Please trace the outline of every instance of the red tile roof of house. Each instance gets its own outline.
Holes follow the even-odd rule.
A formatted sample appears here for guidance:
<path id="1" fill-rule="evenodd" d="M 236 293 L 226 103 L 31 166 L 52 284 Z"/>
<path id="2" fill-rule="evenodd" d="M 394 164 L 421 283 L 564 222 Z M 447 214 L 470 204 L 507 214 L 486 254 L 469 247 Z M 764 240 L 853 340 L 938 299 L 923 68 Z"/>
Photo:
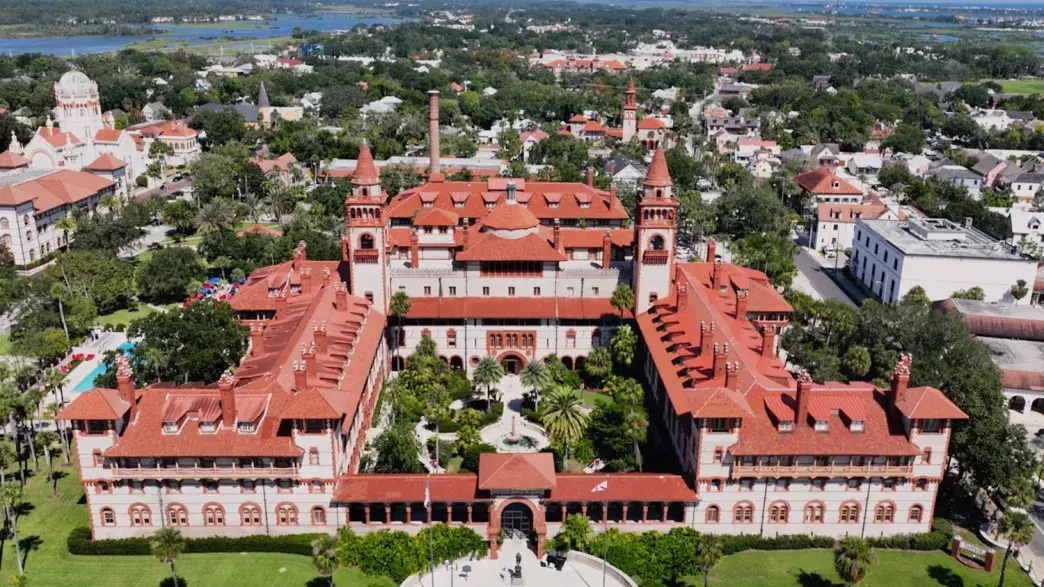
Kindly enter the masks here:
<path id="1" fill-rule="evenodd" d="M 453 212 L 437 208 L 433 208 L 423 210 L 414 217 L 413 226 L 436 226 L 454 227 L 459 224 L 459 216 Z"/>
<path id="2" fill-rule="evenodd" d="M 112 172 L 127 167 L 128 164 L 107 153 L 104 153 L 92 162 L 85 166 L 84 169 L 90 171 Z"/>
<path id="3" fill-rule="evenodd" d="M 760 62 L 758 63 L 753 63 L 742 66 L 742 71 L 746 72 L 749 71 L 770 71 L 774 68 L 775 64 L 771 63 Z"/>
<path id="4" fill-rule="evenodd" d="M 885 204 L 878 202 L 874 202 L 862 204 L 839 204 L 824 202 L 817 204 L 817 215 L 820 222 L 832 222 L 853 223 L 860 219 L 877 219 L 889 212 L 889 208 Z M 901 220 L 906 219 L 906 214 L 900 211 L 896 216 Z"/>
<path id="5" fill-rule="evenodd" d="M 641 130 L 645 130 L 666 129 L 667 127 L 663 121 L 654 117 L 641 118 L 636 127 Z"/>
<path id="6" fill-rule="evenodd" d="M 901 413 L 911 419 L 944 419 L 963 420 L 969 417 L 949 400 L 942 391 L 932 387 L 918 387 L 916 388 L 909 388 L 903 396 L 897 400 L 896 407 Z"/>
<path id="7" fill-rule="evenodd" d="M 276 158 L 270 159 L 255 158 L 251 160 L 260 168 L 263 173 L 267 174 L 273 171 L 280 170 L 288 170 L 298 162 L 292 153 L 286 153 Z"/>
<path id="8" fill-rule="evenodd" d="M 811 171 L 794 176 L 795 182 L 802 188 L 814 195 L 863 195 L 861 190 L 839 177 L 828 169 L 824 168 L 818 168 Z"/>
<path id="9" fill-rule="evenodd" d="M 0 169 L 14 169 L 28 166 L 30 162 L 20 154 L 14 153 L 8 150 L 0 154 Z"/>
<path id="10" fill-rule="evenodd" d="M 574 123 L 578 122 L 583 123 L 587 122 L 589 120 L 582 114 L 573 114 L 569 120 L 569 122 Z"/>
<path id="11" fill-rule="evenodd" d="M 552 490 L 557 487 L 553 454 L 547 453 L 512 454 L 481 453 L 479 463 L 478 488 L 482 490 Z"/>
<path id="12" fill-rule="evenodd" d="M 64 408 L 58 415 L 59 420 L 115 420 L 123 417 L 130 408 L 129 404 L 120 397 L 117 390 L 106 388 L 94 388 L 77 396 L 76 400 Z"/>
<path id="13" fill-rule="evenodd" d="M 521 230 L 533 228 L 540 224 L 539 219 L 523 205 L 503 203 L 497 206 L 482 218 L 482 224 L 486 227 L 496 230 Z"/>
<path id="14" fill-rule="evenodd" d="M 520 139 L 523 143 L 531 139 L 535 142 L 539 142 L 545 139 L 549 136 L 546 132 L 538 128 L 531 131 L 520 133 Z"/>
<path id="15" fill-rule="evenodd" d="M 122 138 L 124 131 L 110 128 L 104 128 L 97 131 L 94 137 L 94 142 L 115 143 L 117 142 Z"/>
<path id="16" fill-rule="evenodd" d="M 503 238 L 491 233 L 484 233 L 472 241 L 469 246 L 455 256 L 457 261 L 566 261 L 565 255 L 555 250 L 547 240 L 535 233 L 528 234 L 520 238 L 514 239 Z"/>
<path id="17" fill-rule="evenodd" d="M 97 195 L 102 191 L 116 185 L 112 181 L 84 171 L 60 170 L 20 183 L 11 183 L 0 188 L 0 205 L 13 206 L 32 201 L 34 208 L 38 213 L 48 211 L 62 205 L 73 204 Z"/>
<path id="18" fill-rule="evenodd" d="M 646 176 L 642 185 L 657 187 L 668 187 L 672 185 L 672 182 L 665 159 L 663 148 L 657 148 L 651 162 Z"/>

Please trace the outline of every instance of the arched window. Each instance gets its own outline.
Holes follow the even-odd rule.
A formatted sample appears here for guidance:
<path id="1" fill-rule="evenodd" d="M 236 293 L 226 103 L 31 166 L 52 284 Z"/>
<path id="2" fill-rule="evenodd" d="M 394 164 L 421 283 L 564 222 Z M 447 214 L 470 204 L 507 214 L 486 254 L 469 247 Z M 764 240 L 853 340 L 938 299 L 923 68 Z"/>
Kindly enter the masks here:
<path id="1" fill-rule="evenodd" d="M 182 504 L 174 503 L 167 506 L 167 521 L 169 526 L 188 526 L 189 522 L 188 513 L 186 509 Z"/>
<path id="2" fill-rule="evenodd" d="M 294 505 L 286 503 L 278 505 L 276 509 L 277 519 L 277 525 L 297 525 L 297 509 Z"/>
<path id="3" fill-rule="evenodd" d="M 909 512 L 908 521 L 914 523 L 920 523 L 923 519 L 923 515 L 924 511 L 922 505 L 915 505 L 910 508 Z"/>
<path id="4" fill-rule="evenodd" d="M 932 460 L 932 451 L 931 447 L 927 447 L 923 450 L 922 457 L 922 462 L 925 464 L 931 464 Z"/>
<path id="5" fill-rule="evenodd" d="M 204 526 L 225 526 L 225 512 L 222 506 L 215 504 L 208 504 L 203 507 Z"/>
<path id="6" fill-rule="evenodd" d="M 805 505 L 804 512 L 804 523 L 823 523 L 824 519 L 824 507 L 822 502 L 811 502 Z"/>
<path id="7" fill-rule="evenodd" d="M 842 504 L 839 511 L 839 523 L 858 523 L 860 510 L 858 503 L 854 502 L 847 502 Z"/>
<path id="8" fill-rule="evenodd" d="M 10 224 L 8 219 L 6 218 L 0 218 L 0 229 L 8 229 L 10 228 Z"/>
<path id="9" fill-rule="evenodd" d="M 664 250 L 665 242 L 663 237 L 659 235 L 654 235 L 650 240 L 650 249 L 655 251 L 659 251 Z"/>
<path id="10" fill-rule="evenodd" d="M 784 502 L 775 502 L 770 506 L 769 515 L 769 523 L 787 523 L 789 518 L 789 506 Z"/>
<path id="11" fill-rule="evenodd" d="M 130 526 L 152 526 L 151 513 L 151 509 L 147 506 L 143 504 L 134 504 L 129 508 Z"/>
<path id="12" fill-rule="evenodd" d="M 754 506 L 748 501 L 738 503 L 734 507 L 733 514 L 733 523 L 744 523 L 746 524 L 753 523 L 754 517 Z"/>
<path id="13" fill-rule="evenodd" d="M 106 507 L 101 509 L 100 513 L 102 526 L 115 526 L 116 524 L 114 511 L 110 508 Z"/>
<path id="14" fill-rule="evenodd" d="M 720 520 L 720 509 L 717 505 L 713 505 L 708 507 L 706 512 L 705 519 L 706 523 L 718 523 Z"/>
<path id="15" fill-rule="evenodd" d="M 367 233 L 365 233 L 360 236 L 359 241 L 359 245 L 360 249 L 369 250 L 374 249 L 374 240 L 373 236 Z"/>
<path id="16" fill-rule="evenodd" d="M 311 521 L 312 525 L 326 525 L 326 510 L 320 506 L 312 507 L 311 514 Z"/>
<path id="17" fill-rule="evenodd" d="M 241 525 L 246 526 L 261 526 L 262 524 L 261 511 L 258 505 L 253 503 L 245 503 L 240 508 Z"/>
<path id="18" fill-rule="evenodd" d="M 891 523 L 894 521 L 895 507 L 892 502 L 882 502 L 875 507 L 874 520 L 875 523 Z"/>

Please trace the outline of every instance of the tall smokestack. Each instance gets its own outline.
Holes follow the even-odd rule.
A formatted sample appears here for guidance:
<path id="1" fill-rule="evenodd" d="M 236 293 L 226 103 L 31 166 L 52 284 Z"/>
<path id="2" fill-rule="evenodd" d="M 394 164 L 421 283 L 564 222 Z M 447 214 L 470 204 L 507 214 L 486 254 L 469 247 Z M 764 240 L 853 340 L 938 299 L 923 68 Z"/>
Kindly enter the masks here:
<path id="1" fill-rule="evenodd" d="M 428 91 L 429 99 L 429 181 L 442 181 L 439 159 L 440 155 L 439 128 L 439 93 L 436 89 Z"/>

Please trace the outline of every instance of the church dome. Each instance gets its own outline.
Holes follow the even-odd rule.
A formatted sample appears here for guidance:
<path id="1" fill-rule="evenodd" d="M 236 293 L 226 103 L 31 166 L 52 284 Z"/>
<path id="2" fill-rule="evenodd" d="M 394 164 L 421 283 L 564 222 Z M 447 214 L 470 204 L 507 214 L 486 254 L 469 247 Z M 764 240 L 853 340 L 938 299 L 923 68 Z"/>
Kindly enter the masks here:
<path id="1" fill-rule="evenodd" d="M 87 97 L 97 93 L 97 85 L 88 77 L 84 73 L 77 71 L 69 71 L 62 75 L 56 86 L 56 93 L 59 97 L 66 98 Z"/>

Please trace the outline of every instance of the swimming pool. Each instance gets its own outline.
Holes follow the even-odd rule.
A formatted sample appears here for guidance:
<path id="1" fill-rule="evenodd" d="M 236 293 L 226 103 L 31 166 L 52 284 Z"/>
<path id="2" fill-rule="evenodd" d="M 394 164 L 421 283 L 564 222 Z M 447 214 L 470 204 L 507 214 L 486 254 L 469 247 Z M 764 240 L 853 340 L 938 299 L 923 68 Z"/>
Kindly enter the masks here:
<path id="1" fill-rule="evenodd" d="M 105 372 L 108 366 L 106 362 L 101 362 L 73 389 L 73 393 L 81 393 L 89 390 L 94 387 L 94 380 Z M 132 351 L 135 345 L 131 342 L 125 342 L 118 347 L 128 354 Z"/>

